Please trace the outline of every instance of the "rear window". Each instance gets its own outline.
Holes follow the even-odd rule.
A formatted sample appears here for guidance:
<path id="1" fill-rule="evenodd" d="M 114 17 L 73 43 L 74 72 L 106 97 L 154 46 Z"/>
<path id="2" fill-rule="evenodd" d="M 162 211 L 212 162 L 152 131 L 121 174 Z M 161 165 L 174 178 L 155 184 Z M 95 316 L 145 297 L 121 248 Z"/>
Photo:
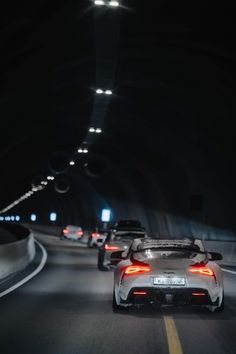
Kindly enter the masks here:
<path id="1" fill-rule="evenodd" d="M 143 238 L 145 237 L 145 233 L 135 233 L 124 232 L 114 235 L 114 240 L 118 241 L 124 239 L 132 240 L 138 238 Z"/>
<path id="2" fill-rule="evenodd" d="M 204 261 L 206 256 L 205 254 L 192 251 L 176 250 L 167 250 L 169 249 L 161 250 L 155 250 L 147 249 L 142 251 L 134 252 L 133 257 L 135 259 L 139 261 L 143 261 L 153 259 L 167 260 L 176 259 L 190 259 L 198 262 L 202 262 Z"/>

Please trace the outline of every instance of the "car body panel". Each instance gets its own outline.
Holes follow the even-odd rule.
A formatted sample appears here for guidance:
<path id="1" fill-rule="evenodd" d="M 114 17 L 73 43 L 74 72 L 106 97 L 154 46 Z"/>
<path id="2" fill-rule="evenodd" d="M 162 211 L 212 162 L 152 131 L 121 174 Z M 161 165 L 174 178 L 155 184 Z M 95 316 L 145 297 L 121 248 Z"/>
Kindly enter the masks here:
<path id="1" fill-rule="evenodd" d="M 111 254 L 115 251 L 128 251 L 129 248 L 135 238 L 140 237 L 138 238 L 143 238 L 147 237 L 147 235 L 145 231 L 138 229 L 139 230 L 135 229 L 137 231 L 129 230 L 120 230 L 110 231 L 109 235 L 107 237 L 102 246 L 99 250 L 98 259 L 102 266 L 108 269 L 116 266 L 112 263 L 111 256 Z M 113 249 L 106 249 L 106 245 L 109 246 L 113 247 Z"/>

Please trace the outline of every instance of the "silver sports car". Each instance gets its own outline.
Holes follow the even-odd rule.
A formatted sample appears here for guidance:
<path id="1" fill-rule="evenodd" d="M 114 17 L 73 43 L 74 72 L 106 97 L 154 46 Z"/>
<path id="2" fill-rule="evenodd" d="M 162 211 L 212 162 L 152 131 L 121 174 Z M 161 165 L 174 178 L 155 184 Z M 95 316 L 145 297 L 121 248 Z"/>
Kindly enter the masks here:
<path id="1" fill-rule="evenodd" d="M 218 253 L 208 252 L 205 250 L 201 240 L 195 239 L 164 240 L 156 239 L 135 239 L 127 252 L 113 252 L 112 257 L 113 261 L 119 262 L 115 270 L 114 275 L 113 309 L 117 310 L 134 305 L 150 304 L 157 308 L 163 305 L 187 305 L 207 307 L 211 312 L 223 310 L 224 304 L 224 296 L 222 272 L 220 266 L 213 260 L 221 260 L 222 256 Z"/>
<path id="2" fill-rule="evenodd" d="M 112 230 L 109 232 L 103 245 L 98 252 L 98 269 L 102 271 L 112 269 L 114 264 L 110 257 L 113 252 L 117 250 L 122 251 L 128 250 L 130 246 L 134 239 L 139 238 L 143 238 L 148 237 L 144 228 L 135 229 L 131 228 L 130 229 L 120 229 Z"/>

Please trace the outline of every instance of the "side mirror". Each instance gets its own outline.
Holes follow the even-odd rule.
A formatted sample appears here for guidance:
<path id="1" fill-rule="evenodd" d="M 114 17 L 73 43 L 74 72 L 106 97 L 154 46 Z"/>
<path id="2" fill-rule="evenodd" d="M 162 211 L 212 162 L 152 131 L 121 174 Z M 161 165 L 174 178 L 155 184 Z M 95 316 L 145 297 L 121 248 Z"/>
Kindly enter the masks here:
<path id="1" fill-rule="evenodd" d="M 118 263 L 122 260 L 126 258 L 122 256 L 122 255 L 124 251 L 115 251 L 117 252 L 112 252 L 110 256 L 112 266 L 113 265 L 119 264 Z"/>
<path id="2" fill-rule="evenodd" d="M 215 261 L 222 260 L 223 258 L 223 257 L 220 253 L 214 252 L 208 252 L 210 260 Z"/>

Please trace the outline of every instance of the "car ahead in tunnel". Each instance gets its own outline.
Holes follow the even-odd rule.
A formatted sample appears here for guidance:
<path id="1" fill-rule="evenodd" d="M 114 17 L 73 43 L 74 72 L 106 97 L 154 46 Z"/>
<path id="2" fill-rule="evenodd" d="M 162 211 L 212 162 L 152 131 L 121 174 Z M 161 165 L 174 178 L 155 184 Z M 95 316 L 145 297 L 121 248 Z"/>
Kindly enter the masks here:
<path id="1" fill-rule="evenodd" d="M 107 234 L 108 236 L 109 230 L 107 230 L 95 228 L 90 234 L 88 240 L 88 246 L 89 248 L 98 247 L 102 245 L 102 243 L 105 241 Z"/>
<path id="2" fill-rule="evenodd" d="M 115 251 L 124 251 L 128 250 L 134 239 L 139 238 L 147 238 L 146 232 L 144 228 L 130 228 L 126 229 L 120 229 L 110 230 L 103 244 L 99 249 L 98 254 L 98 270 L 108 270 L 111 268 L 115 268 L 116 262 L 113 263 L 110 256 Z"/>
<path id="3" fill-rule="evenodd" d="M 212 253 L 205 251 L 201 240 L 193 239 L 174 240 L 142 239 L 134 240 L 130 248 L 127 252 L 117 251 L 112 254 L 111 258 L 118 263 L 114 273 L 113 309 L 118 310 L 136 305 L 152 304 L 156 309 L 163 305 L 188 305 L 206 307 L 212 312 L 223 310 L 224 304 L 224 295 L 222 271 L 219 265 L 214 262 L 214 260 L 221 260 L 222 256 L 218 253 Z"/>
<path id="4" fill-rule="evenodd" d="M 116 222 L 115 227 L 115 229 L 130 229 L 135 228 L 133 229 L 137 228 L 136 229 L 138 228 L 142 228 L 141 222 L 139 220 L 129 219 L 123 219 L 125 220 L 120 220 Z"/>
<path id="5" fill-rule="evenodd" d="M 83 232 L 82 227 L 73 225 L 67 225 L 66 227 L 62 229 L 60 237 L 60 239 L 67 239 L 75 241 L 81 240 L 81 239 L 83 236 Z"/>

